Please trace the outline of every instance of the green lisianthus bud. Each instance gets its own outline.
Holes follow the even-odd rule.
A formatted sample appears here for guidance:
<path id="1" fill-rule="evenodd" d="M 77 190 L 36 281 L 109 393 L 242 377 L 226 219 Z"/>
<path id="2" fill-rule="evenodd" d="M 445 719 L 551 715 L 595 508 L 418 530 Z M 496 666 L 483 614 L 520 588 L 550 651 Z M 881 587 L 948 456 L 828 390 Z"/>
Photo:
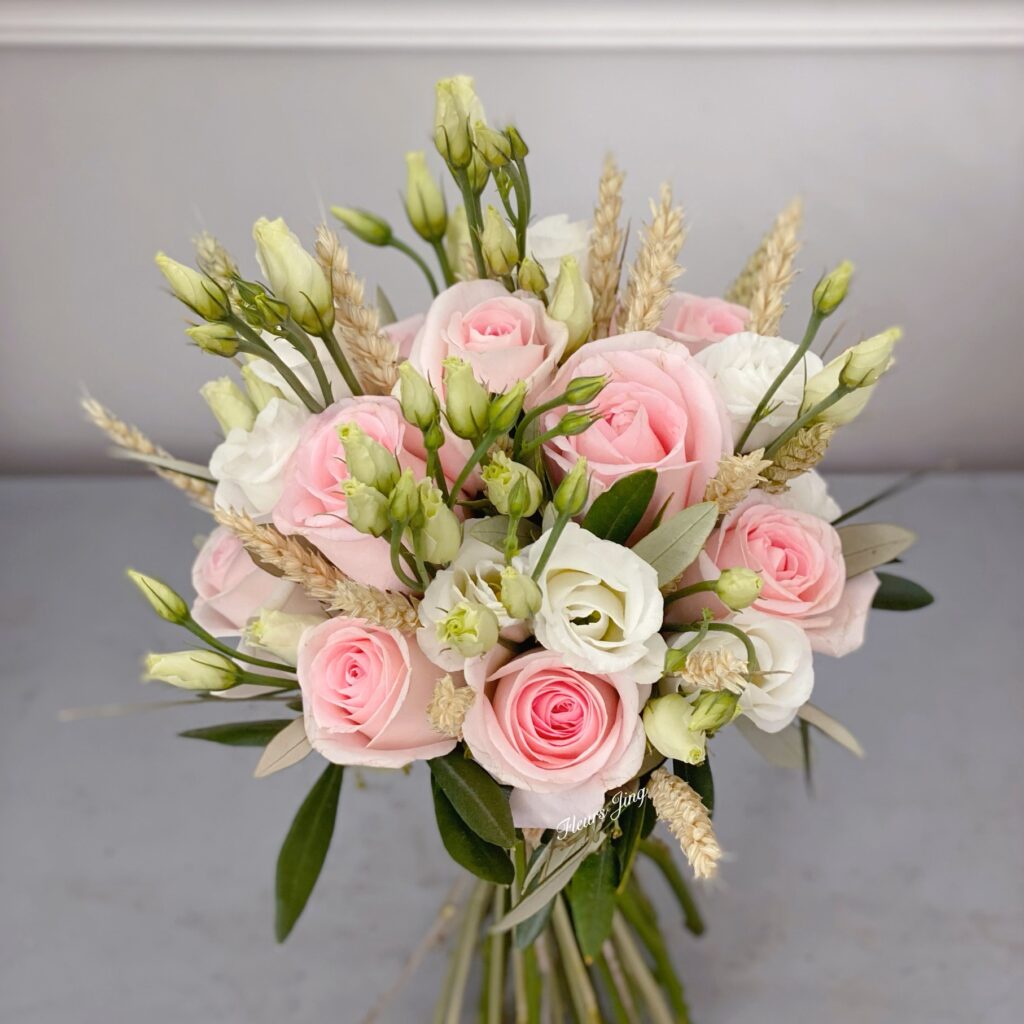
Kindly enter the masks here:
<path id="1" fill-rule="evenodd" d="M 497 396 L 490 402 L 488 423 L 492 431 L 503 433 L 510 431 L 516 424 L 521 414 L 526 393 L 526 383 L 520 380 L 505 393 Z"/>
<path id="2" fill-rule="evenodd" d="M 708 733 L 712 733 L 733 720 L 738 712 L 738 695 L 729 691 L 724 690 L 702 693 L 693 706 L 690 724 L 690 729 Z"/>
<path id="3" fill-rule="evenodd" d="M 248 396 L 257 410 L 262 411 L 274 398 L 283 398 L 283 394 L 280 389 L 262 379 L 256 372 L 252 362 L 247 362 L 241 367 L 241 372 Z"/>
<path id="4" fill-rule="evenodd" d="M 540 480 L 534 472 L 524 465 L 514 462 L 504 452 L 496 451 L 482 472 L 487 497 L 501 515 L 517 514 L 521 517 L 532 515 L 538 508 L 543 496 L 543 488 Z M 510 508 L 511 493 L 517 484 L 521 484 L 525 493 L 522 500 L 523 511 L 514 514 Z"/>
<path id="5" fill-rule="evenodd" d="M 480 153 L 474 150 L 472 158 L 466 171 L 470 187 L 476 195 L 481 194 L 486 186 L 491 173 L 486 163 Z"/>
<path id="6" fill-rule="evenodd" d="M 850 261 L 845 260 L 819 280 L 813 292 L 812 303 L 815 313 L 822 317 L 826 317 L 833 313 L 844 300 L 847 294 L 854 267 Z"/>
<path id="7" fill-rule="evenodd" d="M 445 443 L 445 434 L 439 418 L 437 418 L 424 432 L 423 436 L 424 440 L 424 444 L 428 451 L 439 451 Z"/>
<path id="8" fill-rule="evenodd" d="M 493 205 L 489 205 L 485 213 L 483 230 L 481 236 L 481 244 L 487 265 L 493 275 L 502 276 L 510 273 L 518 261 L 518 250 L 515 238 L 504 219 Z"/>
<path id="9" fill-rule="evenodd" d="M 610 379 L 607 375 L 574 378 L 571 380 L 564 394 L 566 405 L 583 405 L 591 401 L 599 395 L 607 385 Z"/>
<path id="10" fill-rule="evenodd" d="M 674 675 L 679 673 L 685 666 L 687 654 L 682 651 L 674 648 L 669 648 L 666 652 L 664 663 L 664 673 L 667 675 Z"/>
<path id="11" fill-rule="evenodd" d="M 190 618 L 188 606 L 181 596 L 170 587 L 158 579 L 138 572 L 130 568 L 125 571 L 127 576 L 136 586 L 156 613 L 164 620 L 176 624 L 182 624 Z"/>
<path id="12" fill-rule="evenodd" d="M 457 276 L 462 277 L 464 264 L 472 250 L 472 244 L 466 211 L 464 205 L 458 205 L 450 215 L 444 243 L 446 255 L 453 270 Z"/>
<path id="13" fill-rule="evenodd" d="M 428 170 L 425 155 L 422 151 L 412 151 L 405 154 L 407 169 L 407 184 L 405 198 L 405 207 L 408 218 L 414 229 L 427 242 L 436 242 L 444 237 L 448 220 L 444 196 L 438 183 Z"/>
<path id="14" fill-rule="evenodd" d="M 462 540 L 462 528 L 457 516 L 448 506 L 437 486 L 428 480 L 420 481 L 419 492 L 422 525 L 419 530 L 425 560 L 434 565 L 445 565 L 452 561 L 458 553 Z"/>
<path id="15" fill-rule="evenodd" d="M 304 331 L 317 336 L 334 324 L 333 294 L 330 282 L 316 259 L 306 251 L 281 217 L 272 221 L 261 217 L 254 225 L 253 236 L 257 246 L 257 258 L 276 298 L 288 306 L 291 316 Z"/>
<path id="16" fill-rule="evenodd" d="M 434 143 L 442 157 L 452 169 L 464 169 L 470 164 L 473 154 L 469 126 L 485 119 L 483 109 L 473 87 L 473 78 L 461 75 L 437 81 L 435 89 Z"/>
<path id="17" fill-rule="evenodd" d="M 396 522 L 405 524 L 411 522 L 420 510 L 420 502 L 417 484 L 411 469 L 404 469 L 390 494 L 388 509 L 391 519 Z"/>
<path id="18" fill-rule="evenodd" d="M 491 609 L 474 601 L 462 600 L 457 603 L 437 625 L 437 637 L 442 644 L 455 649 L 458 653 L 467 658 L 477 657 L 489 651 L 498 641 L 499 625 L 496 615 Z"/>
<path id="19" fill-rule="evenodd" d="M 513 126 L 508 126 L 505 131 L 511 145 L 512 153 L 513 157 L 518 160 L 525 159 L 529 152 L 528 148 L 517 128 Z"/>
<path id="20" fill-rule="evenodd" d="M 218 422 L 226 437 L 232 429 L 240 429 L 247 432 L 252 429 L 257 413 L 256 407 L 234 381 L 227 377 L 222 377 L 205 383 L 200 389 L 200 393 Z"/>
<path id="21" fill-rule="evenodd" d="M 233 328 L 226 324 L 213 322 L 197 325 L 186 328 L 186 332 L 203 352 L 210 354 L 233 359 L 238 350 L 238 342 L 237 335 Z"/>
<path id="22" fill-rule="evenodd" d="M 214 691 L 226 690 L 236 685 L 239 680 L 239 667 L 226 656 L 213 651 L 187 650 L 170 653 L 151 653 L 146 656 L 144 680 L 159 681 L 187 690 Z"/>
<path id="23" fill-rule="evenodd" d="M 846 362 L 840 374 L 840 382 L 845 386 L 858 389 L 873 386 L 890 367 L 893 361 L 892 355 L 895 344 L 902 336 L 902 330 L 898 328 L 891 328 L 859 343 L 848 350 Z"/>
<path id="24" fill-rule="evenodd" d="M 706 735 L 693 725 L 693 708 L 682 694 L 673 693 L 649 700 L 643 710 L 643 722 L 647 739 L 656 750 L 665 756 L 692 765 L 702 764 L 706 756 Z"/>
<path id="25" fill-rule="evenodd" d="M 500 585 L 500 600 L 508 615 L 514 619 L 527 619 L 538 611 L 542 602 L 542 593 L 538 584 L 528 575 L 523 574 L 510 565 L 501 570 Z"/>
<path id="26" fill-rule="evenodd" d="M 326 616 L 311 614 L 292 614 L 277 610 L 261 608 L 258 616 L 247 624 L 244 636 L 248 642 L 269 652 L 291 665 L 296 665 L 298 646 L 305 631 L 325 621 Z"/>
<path id="27" fill-rule="evenodd" d="M 721 602 L 733 611 L 740 611 L 751 605 L 759 595 L 764 581 L 758 572 L 742 567 L 738 567 L 724 570 L 716 582 L 714 592 Z"/>
<path id="28" fill-rule="evenodd" d="M 377 441 L 366 435 L 356 423 L 343 423 L 338 428 L 338 435 L 345 450 L 346 462 L 350 476 L 384 494 L 389 494 L 402 473 L 395 455 Z"/>
<path id="29" fill-rule="evenodd" d="M 443 378 L 445 390 L 445 411 L 450 427 L 457 436 L 466 439 L 472 439 L 482 436 L 488 427 L 489 395 L 486 389 L 475 377 L 471 365 L 455 356 L 443 359 Z"/>
<path id="30" fill-rule="evenodd" d="M 374 487 L 354 478 L 350 478 L 341 484 L 341 489 L 346 498 L 347 518 L 358 531 L 374 537 L 380 537 L 389 531 L 391 527 L 388 498 Z"/>
<path id="31" fill-rule="evenodd" d="M 472 138 L 476 148 L 487 165 L 492 170 L 498 169 L 506 165 L 512 158 L 512 146 L 508 137 L 503 133 L 490 127 L 479 120 L 472 128 Z"/>
<path id="32" fill-rule="evenodd" d="M 589 285 L 584 280 L 575 256 L 567 255 L 562 258 L 559 273 L 548 308 L 548 315 L 566 325 L 569 335 L 566 351 L 567 355 L 575 351 L 588 339 L 593 328 L 593 295 Z"/>
<path id="33" fill-rule="evenodd" d="M 154 260 L 177 298 L 205 320 L 214 321 L 224 320 L 231 315 L 230 301 L 224 289 L 212 279 L 197 271 L 168 257 L 162 252 L 158 252 Z"/>
<path id="34" fill-rule="evenodd" d="M 549 283 L 543 269 L 539 263 L 530 256 L 526 256 L 519 266 L 518 279 L 519 287 L 536 295 L 543 296 L 546 292 Z"/>
<path id="35" fill-rule="evenodd" d="M 394 237 L 389 223 L 382 218 L 366 210 L 336 206 L 331 206 L 331 212 L 351 233 L 364 242 L 371 245 L 380 247 L 388 245 Z"/>
<path id="36" fill-rule="evenodd" d="M 586 504 L 589 494 L 588 466 L 587 459 L 580 457 L 570 471 L 563 479 L 556 490 L 552 501 L 557 512 L 566 515 L 573 516 L 582 511 Z"/>
<path id="37" fill-rule="evenodd" d="M 428 382 L 407 360 L 399 365 L 400 395 L 400 402 L 403 415 L 407 421 L 423 430 L 430 428 L 439 419 L 439 406 L 436 394 Z"/>
<path id="38" fill-rule="evenodd" d="M 583 433 L 593 425 L 599 417 L 593 410 L 584 409 L 571 411 L 564 414 L 555 428 L 560 436 L 574 436 Z"/>

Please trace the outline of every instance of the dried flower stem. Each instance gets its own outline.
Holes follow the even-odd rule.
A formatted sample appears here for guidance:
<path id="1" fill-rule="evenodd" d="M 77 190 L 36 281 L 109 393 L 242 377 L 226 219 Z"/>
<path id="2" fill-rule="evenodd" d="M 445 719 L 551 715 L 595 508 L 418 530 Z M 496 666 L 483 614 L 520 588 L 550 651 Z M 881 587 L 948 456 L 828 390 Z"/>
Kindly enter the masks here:
<path id="1" fill-rule="evenodd" d="M 593 225 L 589 249 L 588 265 L 589 281 L 593 294 L 593 338 L 598 339 L 607 336 L 617 301 L 625 233 L 619 222 L 623 203 L 622 196 L 624 174 L 617 166 L 612 155 L 607 155 L 598 187 L 598 199 L 594 209 Z"/>
<path id="2" fill-rule="evenodd" d="M 349 270 L 347 250 L 341 245 L 337 235 L 324 225 L 317 227 L 315 246 L 317 257 L 331 283 L 335 309 L 335 329 L 365 390 L 373 394 L 389 394 L 397 381 L 398 354 L 396 347 L 380 328 L 378 311 L 365 303 L 363 282 Z"/>
<path id="3" fill-rule="evenodd" d="M 663 820 L 678 841 L 697 878 L 715 878 L 722 853 L 713 830 L 709 814 L 696 791 L 685 782 L 661 767 L 652 773 L 646 787 L 659 819 Z"/>
<path id="4" fill-rule="evenodd" d="M 118 447 L 144 455 L 170 459 L 170 453 L 153 442 L 136 427 L 122 420 L 93 398 L 86 396 L 81 401 L 81 405 L 90 421 L 108 437 Z M 153 472 L 183 492 L 197 505 L 203 508 L 211 508 L 213 503 L 213 487 L 205 481 L 199 480 L 182 473 L 151 466 Z"/>
<path id="5" fill-rule="evenodd" d="M 624 333 L 655 329 L 659 324 L 670 293 L 672 283 L 683 271 L 676 261 L 685 239 L 681 207 L 673 206 L 671 187 L 664 183 L 661 188 L 658 202 L 651 201 L 652 222 L 644 231 L 640 250 L 631 269 L 625 305 L 622 329 Z"/>
<path id="6" fill-rule="evenodd" d="M 295 536 L 286 536 L 269 524 L 257 524 L 246 514 L 218 508 L 213 512 L 217 521 L 234 532 L 255 560 L 293 582 L 300 584 L 311 597 L 322 602 L 328 609 L 387 628 L 410 632 L 418 626 L 417 602 L 412 597 L 359 583 L 346 576 L 317 551 Z"/>
<path id="7" fill-rule="evenodd" d="M 802 215 L 802 204 L 797 198 L 782 211 L 762 244 L 763 254 L 756 275 L 749 303 L 750 313 L 750 329 L 762 335 L 777 335 L 785 306 L 784 300 L 787 289 L 794 276 L 793 262 L 800 245 L 798 233 Z"/>

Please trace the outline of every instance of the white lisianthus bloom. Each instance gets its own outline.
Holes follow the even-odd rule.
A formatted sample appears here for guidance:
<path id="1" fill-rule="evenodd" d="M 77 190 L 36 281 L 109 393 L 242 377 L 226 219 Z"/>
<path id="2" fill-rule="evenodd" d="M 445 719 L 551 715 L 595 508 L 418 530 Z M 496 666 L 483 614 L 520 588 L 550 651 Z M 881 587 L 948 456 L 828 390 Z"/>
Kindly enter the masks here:
<path id="1" fill-rule="evenodd" d="M 280 398 L 273 398 L 257 416 L 251 432 L 237 428 L 230 430 L 226 438 L 212 453 L 209 468 L 217 483 L 214 500 L 218 507 L 242 511 L 255 516 L 267 515 L 272 509 L 282 494 L 286 466 L 298 443 L 301 431 L 309 416 L 307 410 Z"/>
<path id="2" fill-rule="evenodd" d="M 462 602 L 467 601 L 483 606 L 495 614 L 502 635 L 516 642 L 525 638 L 527 630 L 522 621 L 511 618 L 500 601 L 501 575 L 504 564 L 501 554 L 488 544 L 468 536 L 449 567 L 438 572 L 427 588 L 419 606 L 420 627 L 417 632 L 418 646 L 432 662 L 447 671 L 462 670 L 467 658 L 442 640 L 438 628 L 452 610 Z"/>
<path id="3" fill-rule="evenodd" d="M 762 336 L 749 331 L 729 336 L 699 352 L 695 357 L 711 375 L 728 411 L 733 430 L 733 442 L 737 442 L 765 392 L 792 356 L 798 345 L 781 338 Z M 768 407 L 774 410 L 756 425 L 745 445 L 746 451 L 768 445 L 797 419 L 803 399 L 805 381 L 823 369 L 820 357 L 808 351 L 774 394 Z"/>
<path id="4" fill-rule="evenodd" d="M 826 483 L 821 474 L 814 470 L 809 470 L 790 481 L 787 491 L 769 496 L 765 500 L 780 507 L 789 508 L 816 516 L 828 522 L 837 518 L 841 513 L 841 507 L 829 494 Z"/>
<path id="5" fill-rule="evenodd" d="M 662 674 L 666 644 L 659 634 L 663 616 L 663 602 L 655 569 L 628 549 L 595 536 L 574 523 L 569 521 L 537 580 L 542 594 L 541 606 L 534 618 L 534 631 L 539 642 L 547 649 L 560 653 L 569 668 L 598 673 L 629 671 L 638 684 L 654 683 Z M 514 561 L 514 566 L 526 575 L 532 575 L 543 554 L 550 534 L 546 532 Z"/>
<path id="6" fill-rule="evenodd" d="M 587 260 L 590 230 L 590 224 L 586 221 L 570 221 L 567 214 L 557 214 L 536 220 L 528 226 L 526 237 L 526 252 L 542 267 L 550 285 L 554 284 L 559 272 L 562 258 L 566 256 L 574 256 L 582 274 L 586 276 Z"/>
<path id="7" fill-rule="evenodd" d="M 313 369 L 306 358 L 287 340 L 269 335 L 263 335 L 263 340 L 295 375 L 306 389 L 317 399 L 321 398 L 321 391 Z M 338 368 L 329 354 L 323 341 L 317 337 L 310 340 L 330 383 L 334 401 L 352 396 Z M 296 403 L 300 401 L 278 370 L 271 362 L 262 358 L 253 358 L 248 365 L 259 379 L 279 389 L 283 395 Z"/>
<path id="8" fill-rule="evenodd" d="M 764 732 L 778 732 L 791 723 L 802 705 L 810 698 L 814 681 L 812 650 L 805 632 L 795 623 L 748 609 L 725 620 L 746 632 L 754 647 L 762 677 L 760 683 L 746 682 L 739 695 L 739 710 Z M 694 650 L 706 652 L 729 651 L 737 661 L 745 665 L 748 653 L 741 639 L 731 633 L 714 631 L 709 633 Z M 670 647 L 680 648 L 694 638 L 691 632 L 672 639 Z M 683 692 L 688 691 L 684 681 Z"/>

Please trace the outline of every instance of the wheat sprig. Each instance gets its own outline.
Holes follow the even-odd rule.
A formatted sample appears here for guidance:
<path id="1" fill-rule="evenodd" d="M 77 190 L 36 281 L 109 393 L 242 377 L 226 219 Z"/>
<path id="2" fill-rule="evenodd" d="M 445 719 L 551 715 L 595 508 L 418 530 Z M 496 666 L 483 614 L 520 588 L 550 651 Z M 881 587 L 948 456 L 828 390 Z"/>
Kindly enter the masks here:
<path id="1" fill-rule="evenodd" d="M 302 586 L 311 597 L 322 602 L 328 609 L 387 628 L 410 632 L 418 626 L 416 599 L 406 595 L 383 590 L 352 580 L 331 563 L 321 554 L 298 537 L 284 535 L 271 524 L 257 524 L 245 513 L 218 508 L 213 512 L 218 522 L 234 532 L 255 560 L 278 571 L 285 578 Z"/>
<path id="2" fill-rule="evenodd" d="M 335 309 L 335 328 L 361 382 L 367 391 L 374 394 L 390 394 L 397 380 L 398 353 L 395 345 L 380 328 L 378 311 L 365 303 L 364 284 L 349 268 L 347 251 L 338 238 L 325 224 L 317 227 L 315 247 L 317 257 L 331 283 Z"/>
<path id="3" fill-rule="evenodd" d="M 717 841 L 708 812 L 696 791 L 684 781 L 659 767 L 650 776 L 646 788 L 659 819 L 663 820 L 678 841 L 697 878 L 713 878 L 717 873 L 722 851 Z"/>
<path id="4" fill-rule="evenodd" d="M 122 420 L 99 402 L 88 395 L 81 399 L 81 406 L 89 420 L 117 446 L 123 449 L 145 455 L 169 459 L 173 458 L 167 451 L 152 441 L 136 427 Z M 167 481 L 187 495 L 197 505 L 206 509 L 213 506 L 213 488 L 208 482 L 196 479 L 185 474 L 150 465 L 150 469 L 158 476 Z"/>
<path id="5" fill-rule="evenodd" d="M 617 301 L 625 233 L 619 222 L 623 203 L 622 196 L 624 174 L 617 166 L 610 153 L 605 160 L 599 184 L 589 248 L 588 265 L 589 282 L 593 293 L 593 338 L 598 339 L 607 336 Z"/>
<path id="6" fill-rule="evenodd" d="M 800 247 L 798 233 L 801 217 L 801 206 L 799 200 L 794 200 L 779 216 L 763 243 L 764 253 L 757 270 L 752 292 L 748 306 L 750 310 L 750 329 L 761 335 L 774 335 L 778 333 L 780 321 L 785 310 L 785 294 L 794 276 L 793 261 Z"/>
<path id="7" fill-rule="evenodd" d="M 773 235 L 798 231 L 802 220 L 802 201 L 797 197 L 790 201 L 776 218 L 768 232 L 763 236 L 757 249 L 752 253 L 743 269 L 724 295 L 727 300 L 749 308 L 761 270 L 769 240 Z"/>
<path id="8" fill-rule="evenodd" d="M 671 292 L 671 284 L 683 271 L 676 261 L 685 239 L 681 207 L 674 206 L 671 188 L 667 183 L 661 186 L 658 202 L 650 201 L 651 223 L 644 229 L 640 250 L 631 269 L 624 309 L 622 332 L 627 333 L 637 331 L 654 330 L 658 325 Z"/>

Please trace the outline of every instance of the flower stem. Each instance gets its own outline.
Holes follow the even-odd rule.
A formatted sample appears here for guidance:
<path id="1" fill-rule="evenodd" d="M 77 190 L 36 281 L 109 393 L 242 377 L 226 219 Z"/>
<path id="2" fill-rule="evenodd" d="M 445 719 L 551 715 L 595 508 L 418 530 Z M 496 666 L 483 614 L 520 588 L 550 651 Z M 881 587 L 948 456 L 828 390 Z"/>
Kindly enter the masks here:
<path id="1" fill-rule="evenodd" d="M 602 986 L 608 997 L 611 1006 L 615 1024 L 633 1024 L 635 1017 L 631 1018 L 628 1013 L 623 998 L 612 975 L 606 959 L 600 952 L 594 961 L 593 970 L 601 980 Z"/>
<path id="2" fill-rule="evenodd" d="M 600 1013 L 596 997 L 579 950 L 564 899 L 560 893 L 554 900 L 552 915 L 553 928 L 567 979 L 570 997 L 578 1020 L 581 1024 L 601 1024 Z"/>
<path id="3" fill-rule="evenodd" d="M 324 342 L 332 359 L 339 370 L 352 395 L 357 397 L 365 393 L 349 363 L 332 328 L 325 327 L 320 336 Z"/>
<path id="4" fill-rule="evenodd" d="M 536 566 L 532 573 L 532 579 L 536 581 L 546 566 L 563 531 L 571 518 L 569 513 L 560 511 L 550 532 L 548 539 Z"/>
<path id="5" fill-rule="evenodd" d="M 613 920 L 612 930 L 613 938 L 625 972 L 634 982 L 649 1012 L 653 1024 L 677 1024 L 661 990 L 646 963 L 630 932 L 622 913 L 616 911 Z"/>
<path id="6" fill-rule="evenodd" d="M 487 980 L 486 1024 L 502 1024 L 502 1014 L 504 1002 L 504 977 L 506 934 L 502 932 L 488 935 L 490 961 Z M 505 912 L 505 886 L 494 886 L 492 913 L 495 921 L 499 921 Z"/>
<path id="7" fill-rule="evenodd" d="M 284 326 L 285 337 L 307 361 L 313 369 L 324 400 L 325 406 L 333 403 L 333 393 L 331 385 L 314 346 L 308 336 L 296 322 L 290 320 Z"/>
<path id="8" fill-rule="evenodd" d="M 713 592 L 717 584 L 717 580 L 709 580 L 695 583 L 672 592 L 664 596 L 664 604 L 667 605 L 675 601 L 698 593 L 707 592 Z"/>
<path id="9" fill-rule="evenodd" d="M 416 264 L 423 273 L 426 278 L 433 297 L 438 296 L 438 289 L 436 281 L 432 272 L 423 258 L 417 253 L 406 243 L 396 238 L 392 237 L 388 244 L 393 248 L 406 255 Z"/>
<path id="10" fill-rule="evenodd" d="M 317 414 L 322 411 L 323 407 L 302 383 L 297 376 L 259 335 L 237 316 L 232 315 L 227 322 L 234 328 L 241 340 L 239 346 L 241 351 L 264 359 L 274 367 L 299 399 L 311 413 Z"/>
<path id="11" fill-rule="evenodd" d="M 685 926 L 693 935 L 702 935 L 705 929 L 704 921 L 684 879 L 675 862 L 667 845 L 659 839 L 653 838 L 641 839 L 639 846 L 640 852 L 649 858 L 659 869 L 675 895 L 683 912 Z"/>
<path id="12" fill-rule="evenodd" d="M 446 287 L 452 286 L 455 282 L 455 277 L 450 265 L 449 259 L 443 243 L 440 239 L 436 239 L 431 244 L 435 252 L 438 262 Z"/>
<path id="13" fill-rule="evenodd" d="M 480 462 L 496 439 L 498 435 L 492 431 L 487 431 L 483 436 L 463 468 L 452 485 L 448 501 L 449 507 L 453 506 L 465 483 L 475 466 Z"/>
<path id="14" fill-rule="evenodd" d="M 298 688 L 299 684 L 297 679 L 269 676 L 264 674 L 252 672 L 240 668 L 238 678 L 240 683 L 263 686 L 273 687 L 280 690 L 293 690 Z"/>
<path id="15" fill-rule="evenodd" d="M 765 458 L 772 458 L 784 444 L 794 436 L 806 425 L 814 421 L 820 414 L 857 389 L 840 383 L 835 391 L 798 418 L 765 449 Z"/>
<path id="16" fill-rule="evenodd" d="M 390 539 L 390 556 L 393 571 L 402 583 L 414 591 L 422 591 L 422 584 L 414 579 L 405 572 L 400 563 L 400 557 L 403 553 L 402 536 L 404 525 L 395 523 L 392 527 Z"/>
<path id="17" fill-rule="evenodd" d="M 486 280 L 489 276 L 488 269 L 483 254 L 481 242 L 482 224 L 482 214 L 479 197 L 470 184 L 468 174 L 464 168 L 453 172 L 463 198 L 469 231 L 471 244 L 479 279 Z"/>
<path id="18" fill-rule="evenodd" d="M 295 674 L 295 668 L 282 662 L 267 660 L 246 654 L 221 642 L 195 622 L 195 620 L 190 617 L 181 623 L 186 629 L 213 649 L 236 660 L 260 667 L 278 670 Z"/>
<path id="19" fill-rule="evenodd" d="M 479 881 L 470 896 L 466 906 L 455 948 L 453 952 L 444 991 L 436 1009 L 433 1020 L 434 1024 L 460 1024 L 462 1007 L 471 966 L 472 955 L 492 888 L 490 883 Z"/>

